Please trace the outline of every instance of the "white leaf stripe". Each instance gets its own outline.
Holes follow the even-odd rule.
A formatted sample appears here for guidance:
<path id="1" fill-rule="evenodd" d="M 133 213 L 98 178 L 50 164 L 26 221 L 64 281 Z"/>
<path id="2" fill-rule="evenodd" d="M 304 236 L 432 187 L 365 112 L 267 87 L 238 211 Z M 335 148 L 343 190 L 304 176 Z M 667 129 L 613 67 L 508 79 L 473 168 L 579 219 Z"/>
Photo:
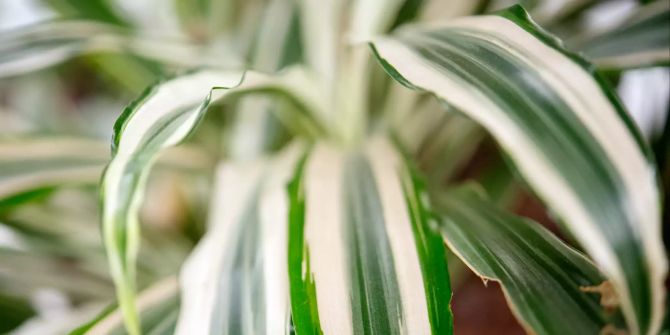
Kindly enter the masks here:
<path id="1" fill-rule="evenodd" d="M 167 81 L 146 91 L 144 95 L 126 109 L 115 125 L 115 136 L 113 142 L 113 158 L 107 168 L 103 177 L 103 234 L 110 261 L 110 267 L 117 289 L 117 295 L 131 334 L 138 334 L 139 328 L 133 303 L 135 261 L 138 248 L 138 232 L 137 212 L 142 200 L 145 181 L 148 173 L 159 152 L 165 148 L 178 144 L 191 133 L 203 116 L 210 102 L 234 94 L 254 92 L 267 92 L 284 94 L 297 104 L 302 114 L 295 116 L 316 130 L 324 129 L 308 113 L 314 108 L 318 108 L 314 98 L 315 93 L 309 85 L 309 78 L 297 70 L 287 71 L 278 77 L 270 77 L 251 72 L 247 73 L 244 83 L 238 85 L 243 76 L 242 72 L 209 70 L 200 70 Z"/>
<path id="2" fill-rule="evenodd" d="M 633 329 L 653 332 L 659 323 L 663 297 L 662 280 L 666 271 L 666 264 L 658 237 L 659 221 L 658 195 L 655 184 L 653 170 L 624 120 L 619 117 L 619 108 L 580 65 L 530 34 L 510 20 L 495 16 L 458 19 L 425 32 L 407 32 L 398 40 L 376 40 L 374 47 L 388 70 L 405 84 L 427 90 L 446 100 L 485 126 L 511 155 L 517 166 L 542 198 L 561 214 L 567 225 L 613 281 L 624 302 L 624 311 Z M 492 81 L 483 77 L 495 78 L 506 61 L 516 71 Z M 531 86 L 523 91 L 514 91 L 516 85 L 524 82 L 542 85 L 548 89 Z M 553 132 L 557 142 L 550 145 L 547 141 Z M 496 72 L 486 72 L 493 64 L 491 59 L 495 59 Z M 544 110 L 532 106 L 542 100 Z M 645 308 L 652 308 L 653 316 L 645 313 Z M 524 111 L 536 109 L 535 116 Z M 588 152 L 589 156 L 581 157 L 579 152 Z M 605 163 L 593 158 L 606 157 Z M 564 164 L 567 156 L 571 161 L 570 165 Z M 546 107 L 562 111 L 557 114 Z M 587 175 L 596 179 L 582 179 Z"/>
<path id="3" fill-rule="evenodd" d="M 259 165 L 245 166 L 236 166 L 231 164 L 220 167 L 216 177 L 216 185 L 212 199 L 208 231 L 191 255 L 179 274 L 182 299 L 182 306 L 176 334 L 191 334 L 195 333 L 210 334 L 217 328 L 224 334 L 228 333 L 228 321 L 232 324 L 244 322 L 240 318 L 243 314 L 251 315 L 249 311 L 244 311 L 240 301 L 234 301 L 239 306 L 233 306 L 228 302 L 234 299 L 229 296 L 232 288 L 240 290 L 245 283 L 232 281 L 236 273 L 230 268 L 231 258 L 244 247 L 239 245 L 246 241 L 238 241 L 243 224 L 253 224 L 257 222 L 243 222 L 246 207 L 248 203 L 254 203 L 261 180 L 262 170 Z M 231 319 L 232 309 L 239 309 L 242 313 Z M 238 270 L 244 273 L 244 268 Z"/>
<path id="4" fill-rule="evenodd" d="M 348 284 L 348 265 L 345 252 L 346 244 L 344 232 L 341 226 L 344 219 L 341 207 L 344 196 L 342 187 L 343 163 L 343 154 L 334 148 L 318 144 L 308 158 L 304 173 L 305 211 L 304 227 L 305 233 L 305 246 L 309 255 L 307 260 L 315 284 L 320 326 L 324 334 L 353 334 L 351 307 Z M 310 276 L 310 273 L 302 273 L 302 277 Z M 293 305 L 293 309 L 301 307 Z M 307 334 L 312 330 L 305 330 Z M 303 331 L 297 327 L 298 332 Z"/>
<path id="5" fill-rule="evenodd" d="M 264 242 L 263 255 L 265 270 L 264 286 L 266 294 L 266 299 L 264 305 L 266 317 L 266 334 L 274 334 L 289 333 L 290 311 L 288 274 L 288 232 L 289 202 L 287 188 L 290 179 L 303 154 L 304 149 L 302 144 L 294 144 L 293 147 L 288 147 L 271 165 L 270 175 L 266 180 L 265 188 L 261 196 L 260 209 L 260 219 L 263 225 L 262 237 Z"/>
<path id="6" fill-rule="evenodd" d="M 448 307 L 450 291 L 435 293 L 435 289 L 424 285 L 437 285 L 424 268 L 423 262 L 431 262 L 430 256 L 419 258 L 417 241 L 423 241 L 425 236 L 418 237 L 414 225 L 425 222 L 414 222 L 415 206 L 409 205 L 401 171 L 404 165 L 394 148 L 386 140 L 376 139 L 361 152 L 347 152 L 321 144 L 317 145 L 307 158 L 303 178 L 305 197 L 305 249 L 308 254 L 303 261 L 301 277 L 312 276 L 315 288 L 315 297 L 318 313 L 318 326 L 296 323 L 296 332 L 316 333 L 320 330 L 325 334 L 357 334 L 381 332 L 391 334 L 439 334 L 450 328 L 450 313 Z M 304 309 L 313 308 L 301 302 L 311 300 L 303 297 L 292 301 L 293 314 L 303 315 Z M 446 275 L 446 260 L 441 239 L 436 233 L 439 249 L 442 253 L 438 265 Z M 432 299 L 436 296 L 442 297 L 444 293 L 448 297 L 437 304 Z M 449 325 L 437 325 L 446 314 Z M 435 252 L 429 244 L 426 253 Z M 436 263 L 429 263 L 425 269 L 430 269 Z M 429 307 L 427 294 L 432 301 Z"/>

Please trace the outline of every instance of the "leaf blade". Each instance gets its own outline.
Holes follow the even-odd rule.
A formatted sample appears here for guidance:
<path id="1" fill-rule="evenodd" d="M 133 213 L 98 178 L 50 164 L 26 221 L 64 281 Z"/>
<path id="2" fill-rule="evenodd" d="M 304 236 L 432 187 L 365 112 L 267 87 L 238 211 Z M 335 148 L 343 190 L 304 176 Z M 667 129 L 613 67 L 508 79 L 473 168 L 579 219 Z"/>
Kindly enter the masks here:
<path id="1" fill-rule="evenodd" d="M 217 176 L 217 186 L 212 204 L 213 211 L 208 232 L 181 271 L 182 305 L 177 330 L 177 334 L 210 333 L 219 328 L 230 334 L 278 334 L 287 333 L 289 329 L 289 312 L 287 259 L 288 199 L 284 188 L 302 149 L 297 145 L 288 148 L 273 159 L 256 161 L 249 163 L 229 163 L 220 167 Z"/>
<path id="2" fill-rule="evenodd" d="M 301 253 L 301 262 L 292 262 L 288 272 L 292 277 L 306 279 L 298 291 L 291 285 L 292 309 L 297 332 L 335 334 L 368 333 L 451 333 L 451 315 L 448 305 L 451 294 L 448 281 L 444 248 L 439 235 L 431 235 L 426 223 L 417 212 L 417 203 L 410 205 L 408 199 L 416 196 L 407 189 L 409 181 L 401 172 L 404 163 L 389 142 L 378 138 L 359 151 L 347 152 L 322 144 L 315 147 L 306 160 L 301 182 L 304 199 L 304 213 L 292 220 L 291 225 L 302 232 L 302 239 L 296 244 L 297 236 L 290 236 L 289 245 L 295 247 L 293 255 Z M 306 316 L 306 319 L 296 319 L 295 315 Z"/>
<path id="3" fill-rule="evenodd" d="M 603 308 L 598 304 L 597 297 L 581 290 L 585 287 L 592 287 L 601 284 L 604 278 L 595 267 L 585 257 L 564 244 L 548 231 L 535 222 L 515 217 L 496 208 L 473 189 L 463 188 L 438 197 L 436 206 L 442 218 L 440 225 L 445 240 L 452 250 L 484 281 L 493 280 L 500 282 L 514 313 L 528 331 L 540 334 L 561 334 L 566 332 L 585 333 L 599 333 L 607 321 Z"/>

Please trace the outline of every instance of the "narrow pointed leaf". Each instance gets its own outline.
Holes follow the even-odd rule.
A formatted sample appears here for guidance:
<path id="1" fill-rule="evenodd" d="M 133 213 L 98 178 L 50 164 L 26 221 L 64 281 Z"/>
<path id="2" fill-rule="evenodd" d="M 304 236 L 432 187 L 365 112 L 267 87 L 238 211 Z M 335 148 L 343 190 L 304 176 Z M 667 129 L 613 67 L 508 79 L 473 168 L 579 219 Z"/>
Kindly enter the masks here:
<path id="1" fill-rule="evenodd" d="M 562 49 L 560 42 L 536 26 L 521 7 L 515 6 L 496 15 L 463 18 L 425 28 L 405 29 L 392 38 L 375 40 L 372 45 L 386 71 L 398 81 L 409 87 L 430 92 L 478 122 L 493 135 L 508 154 L 518 170 L 535 191 L 560 217 L 566 226 L 612 282 L 620 300 L 631 331 L 635 333 L 655 334 L 660 324 L 665 293 L 663 282 L 668 268 L 660 237 L 660 209 L 656 177 L 649 151 L 614 94 L 586 61 Z"/>
<path id="2" fill-rule="evenodd" d="M 289 271 L 293 320 L 297 334 L 452 334 L 452 322 L 449 302 L 451 297 L 444 246 L 439 235 L 428 228 L 428 218 L 425 214 L 420 190 L 416 188 L 397 152 L 388 142 L 378 139 L 361 151 L 344 152 L 323 144 L 317 145 L 298 172 L 291 189 L 291 212 L 289 242 Z"/>

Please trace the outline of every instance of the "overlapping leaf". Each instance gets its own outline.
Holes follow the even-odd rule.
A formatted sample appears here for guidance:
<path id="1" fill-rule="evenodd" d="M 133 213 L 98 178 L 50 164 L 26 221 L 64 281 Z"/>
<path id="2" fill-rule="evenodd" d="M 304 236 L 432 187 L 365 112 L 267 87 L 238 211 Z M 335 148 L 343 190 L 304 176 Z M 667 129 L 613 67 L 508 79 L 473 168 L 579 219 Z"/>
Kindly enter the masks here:
<path id="1" fill-rule="evenodd" d="M 113 143 L 113 158 L 105 171 L 102 182 L 103 210 L 102 216 L 104 241 L 108 252 L 112 276 L 117 286 L 117 293 L 121 309 L 126 319 L 128 330 L 131 334 L 138 334 L 140 329 L 134 304 L 134 289 L 135 266 L 139 243 L 139 229 L 137 212 L 142 200 L 147 175 L 158 154 L 165 148 L 176 145 L 191 133 L 203 116 L 210 102 L 234 94 L 254 92 L 281 92 L 297 105 L 300 112 L 293 116 L 294 124 L 303 129 L 309 134 L 323 129 L 316 120 L 310 117 L 309 111 L 319 109 L 317 95 L 304 72 L 288 71 L 281 77 L 270 77 L 255 73 L 247 73 L 243 81 L 244 73 L 231 71 L 201 70 L 166 81 L 147 90 L 145 94 L 128 107 L 117 121 Z"/>
<path id="2" fill-rule="evenodd" d="M 604 278 L 590 261 L 566 245 L 536 222 L 515 217 L 496 208 L 474 189 L 464 188 L 438 198 L 436 207 L 442 218 L 440 227 L 449 246 L 465 263 L 485 281 L 490 280 L 499 281 L 514 312 L 530 334 L 598 334 L 606 327 L 607 317 L 603 306 L 599 304 L 600 296 L 584 291 L 607 286 Z M 604 289 L 601 295 L 609 300 L 611 292 Z"/>
<path id="3" fill-rule="evenodd" d="M 464 18 L 426 28 L 405 29 L 392 38 L 375 40 L 372 44 L 380 61 L 390 75 L 408 87 L 431 92 L 482 125 L 494 136 L 535 191 L 563 220 L 566 226 L 609 278 L 620 297 L 623 310 L 631 330 L 636 333 L 656 333 L 660 324 L 665 293 L 663 281 L 667 271 L 667 263 L 660 238 L 660 218 L 659 197 L 649 152 L 619 102 L 603 80 L 593 74 L 592 67 L 582 59 L 563 50 L 559 41 L 545 33 L 533 23 L 521 7 L 513 7 L 496 15 Z"/>

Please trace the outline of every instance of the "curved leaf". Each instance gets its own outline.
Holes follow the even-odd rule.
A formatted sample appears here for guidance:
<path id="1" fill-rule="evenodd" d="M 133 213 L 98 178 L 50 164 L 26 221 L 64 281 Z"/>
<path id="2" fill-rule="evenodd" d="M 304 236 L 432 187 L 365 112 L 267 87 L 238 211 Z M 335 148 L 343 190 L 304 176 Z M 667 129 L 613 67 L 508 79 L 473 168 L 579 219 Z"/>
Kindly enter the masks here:
<path id="1" fill-rule="evenodd" d="M 314 93 L 307 77 L 301 72 L 289 71 L 280 77 L 270 77 L 255 73 L 248 73 L 241 84 L 243 76 L 241 72 L 228 71 L 200 70 L 169 80 L 151 88 L 127 108 L 117 121 L 112 146 L 113 158 L 105 171 L 102 182 L 102 216 L 104 240 L 110 263 L 111 273 L 117 287 L 117 295 L 126 320 L 128 331 L 132 334 L 138 334 L 140 329 L 134 305 L 134 291 L 135 265 L 139 244 L 139 229 L 137 213 L 143 197 L 143 191 L 149 170 L 158 155 L 163 149 L 178 144 L 192 132 L 204 115 L 210 102 L 234 94 L 254 92 L 279 92 L 289 97 L 307 113 L 294 116 L 297 123 L 315 132 L 322 129 L 316 121 L 310 118 L 309 111 L 319 108 L 310 93 Z"/>
<path id="2" fill-rule="evenodd" d="M 621 300 L 623 311 L 632 331 L 638 333 L 656 333 L 663 313 L 664 286 L 667 264 L 660 237 L 660 218 L 659 197 L 653 165 L 649 151 L 621 105 L 602 79 L 595 75 L 587 62 L 563 50 L 559 41 L 548 35 L 533 23 L 521 7 L 515 6 L 496 15 L 464 18 L 426 28 L 406 29 L 393 38 L 375 40 L 372 45 L 380 61 L 390 75 L 408 87 L 431 92 L 482 125 L 494 136 L 535 191 L 564 221 L 565 226 L 569 229 L 612 282 Z"/>

